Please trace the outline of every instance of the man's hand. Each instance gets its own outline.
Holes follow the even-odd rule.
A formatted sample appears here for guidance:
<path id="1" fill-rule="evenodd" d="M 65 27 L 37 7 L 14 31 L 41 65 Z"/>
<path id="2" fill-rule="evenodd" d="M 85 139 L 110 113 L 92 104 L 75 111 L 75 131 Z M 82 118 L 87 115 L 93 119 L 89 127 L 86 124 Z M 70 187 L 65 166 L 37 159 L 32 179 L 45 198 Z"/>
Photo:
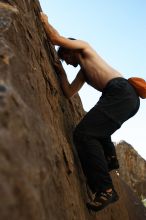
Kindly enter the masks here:
<path id="1" fill-rule="evenodd" d="M 52 43 L 53 44 L 55 45 L 57 40 L 60 36 L 57 30 L 52 26 L 51 25 L 48 21 L 48 19 L 47 15 L 45 15 L 42 11 L 40 14 L 40 18 L 42 22 L 45 29 L 46 33 L 48 37 Z"/>
<path id="2" fill-rule="evenodd" d="M 43 23 L 47 24 L 48 22 L 48 16 L 42 12 L 40 12 L 40 18 L 42 22 Z"/>

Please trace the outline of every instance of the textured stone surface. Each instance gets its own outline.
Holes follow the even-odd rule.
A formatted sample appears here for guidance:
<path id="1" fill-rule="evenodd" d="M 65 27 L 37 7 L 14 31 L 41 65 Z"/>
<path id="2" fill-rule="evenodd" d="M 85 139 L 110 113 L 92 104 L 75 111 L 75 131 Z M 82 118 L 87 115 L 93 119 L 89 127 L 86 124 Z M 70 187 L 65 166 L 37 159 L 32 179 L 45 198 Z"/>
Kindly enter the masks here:
<path id="1" fill-rule="evenodd" d="M 85 204 L 87 197 L 87 192 L 84 178 L 72 139 L 72 133 L 74 128 L 84 114 L 84 111 L 78 95 L 69 100 L 64 97 L 60 88 L 59 80 L 53 64 L 54 57 L 56 56 L 54 48 L 47 40 L 41 23 L 38 16 L 40 10 L 40 6 L 37 0 L 32 1 L 28 0 L 0 0 L 0 2 L 8 3 L 4 5 L 0 4 L 0 26 L 1 30 L 0 37 L 0 220 L 86 220 L 93 220 L 97 219 L 104 220 L 128 220 L 130 219 L 135 220 L 139 218 L 131 218 L 131 212 L 134 213 L 135 205 L 131 203 L 132 210 L 127 207 L 128 197 L 124 196 L 124 188 L 121 189 L 120 178 L 113 173 L 113 177 L 116 188 L 120 195 L 120 200 L 115 204 L 110 206 L 106 209 L 96 215 L 87 211 Z"/>
<path id="2" fill-rule="evenodd" d="M 142 196 L 145 198 L 146 198 L 146 162 L 134 149 L 131 145 L 123 141 L 117 145 L 117 152 L 120 163 L 120 173 L 123 180 L 129 185 L 132 190 L 138 194 L 139 198 Z"/>

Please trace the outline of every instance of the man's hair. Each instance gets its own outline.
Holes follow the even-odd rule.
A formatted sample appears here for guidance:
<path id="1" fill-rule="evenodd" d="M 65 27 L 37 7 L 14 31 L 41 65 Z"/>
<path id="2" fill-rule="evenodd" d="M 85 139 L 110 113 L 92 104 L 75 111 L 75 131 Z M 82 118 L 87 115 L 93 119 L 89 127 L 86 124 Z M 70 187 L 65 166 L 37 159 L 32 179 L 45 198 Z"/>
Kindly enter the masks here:
<path id="1" fill-rule="evenodd" d="M 57 53 L 59 57 L 59 58 L 63 60 L 62 57 L 63 59 L 63 54 L 67 53 L 71 50 L 62 46 L 59 46 L 58 51 L 57 49 Z M 67 38 L 71 40 L 77 40 L 74 38 Z"/>

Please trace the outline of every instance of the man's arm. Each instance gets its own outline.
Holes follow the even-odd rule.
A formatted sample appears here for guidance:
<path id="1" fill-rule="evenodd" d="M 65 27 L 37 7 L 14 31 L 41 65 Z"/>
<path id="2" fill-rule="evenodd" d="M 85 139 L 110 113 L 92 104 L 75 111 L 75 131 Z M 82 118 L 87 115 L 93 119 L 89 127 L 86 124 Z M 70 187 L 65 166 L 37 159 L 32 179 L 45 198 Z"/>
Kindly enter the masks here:
<path id="1" fill-rule="evenodd" d="M 87 42 L 86 42 L 79 40 L 74 40 L 74 41 L 64 37 L 60 35 L 56 29 L 49 24 L 48 19 L 48 18 L 45 14 L 41 12 L 40 14 L 40 18 L 42 22 L 48 37 L 52 43 L 52 44 L 65 47 L 69 49 L 84 49 L 90 46 L 89 45 Z"/>
<path id="2" fill-rule="evenodd" d="M 78 92 L 81 88 L 85 82 L 85 80 L 83 72 L 80 70 L 77 75 L 76 77 L 71 84 L 68 81 L 65 71 L 60 63 L 56 62 L 58 63 L 55 63 L 55 67 L 56 71 L 58 74 L 60 78 L 61 86 L 62 89 L 65 96 L 65 97 L 69 99 L 70 98 Z"/>

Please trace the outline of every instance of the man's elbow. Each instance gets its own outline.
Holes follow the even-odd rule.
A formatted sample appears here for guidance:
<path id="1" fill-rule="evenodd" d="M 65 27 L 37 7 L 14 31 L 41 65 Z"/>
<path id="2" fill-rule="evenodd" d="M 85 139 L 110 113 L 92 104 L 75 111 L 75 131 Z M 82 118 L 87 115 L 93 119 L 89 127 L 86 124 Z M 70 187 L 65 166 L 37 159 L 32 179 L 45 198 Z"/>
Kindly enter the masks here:
<path id="1" fill-rule="evenodd" d="M 64 94 L 64 96 L 68 99 L 70 99 L 73 95 L 66 93 L 68 94 Z"/>
<path id="2" fill-rule="evenodd" d="M 76 93 L 68 92 L 64 92 L 64 96 L 68 99 L 72 98 L 75 94 Z"/>

